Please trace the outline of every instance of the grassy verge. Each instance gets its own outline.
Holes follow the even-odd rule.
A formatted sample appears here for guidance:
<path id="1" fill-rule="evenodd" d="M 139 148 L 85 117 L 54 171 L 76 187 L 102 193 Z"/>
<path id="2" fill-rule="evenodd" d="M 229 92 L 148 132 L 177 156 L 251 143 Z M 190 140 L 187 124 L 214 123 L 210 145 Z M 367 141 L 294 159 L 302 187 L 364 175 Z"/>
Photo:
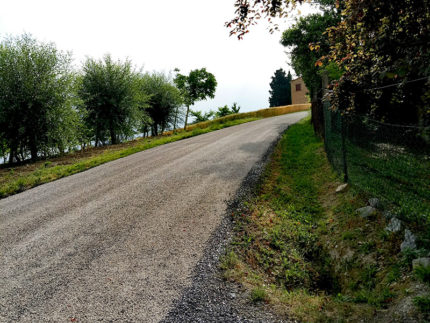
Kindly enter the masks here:
<path id="1" fill-rule="evenodd" d="M 121 144 L 95 148 L 91 148 L 86 150 L 67 154 L 66 155 L 31 164 L 9 168 L 6 167 L 0 168 L 0 199 L 15 194 L 44 183 L 50 182 L 88 169 L 150 148 L 228 127 L 268 117 L 276 116 L 301 111 L 305 111 L 309 109 L 309 104 L 278 107 L 250 112 L 240 113 L 209 121 L 191 125 L 185 131 L 181 129 L 164 133 L 163 136 L 158 137 L 142 138 Z"/>
<path id="2" fill-rule="evenodd" d="M 413 305 L 410 295 L 416 292 L 411 286 L 414 277 L 411 271 L 411 259 L 414 255 L 398 253 L 403 232 L 395 234 L 384 231 L 387 221 L 379 212 L 369 219 L 360 218 L 355 212 L 358 207 L 366 206 L 369 196 L 352 188 L 337 195 L 335 191 L 340 182 L 327 161 L 322 142 L 315 137 L 308 119 L 289 128 L 278 145 L 268 166 L 258 194 L 253 201 L 249 201 L 246 212 L 233 215 L 236 225 L 233 242 L 221 265 L 226 279 L 238 282 L 248 290 L 252 301 L 264 301 L 272 304 L 276 311 L 304 322 L 340 322 L 369 321 L 377 317 L 376 321 L 387 321 L 396 315 L 400 317 L 405 313 L 393 313 L 392 308 L 412 310 L 407 315 L 418 320 L 422 318 Z M 422 308 L 428 308 L 428 299 L 418 298 L 414 301 Z"/>
<path id="3" fill-rule="evenodd" d="M 184 132 L 156 137 L 142 138 L 122 144 L 90 149 L 86 151 L 72 153 L 62 157 L 54 158 L 49 160 L 17 167 L 13 168 L 0 169 L 0 198 L 14 194 L 36 186 L 45 183 L 80 172 L 105 163 L 111 161 L 151 148 L 176 141 L 232 126 L 257 120 L 260 118 L 243 118 L 234 120 L 227 120 L 223 122 L 215 122 L 209 125 L 205 128 L 197 128 Z"/>

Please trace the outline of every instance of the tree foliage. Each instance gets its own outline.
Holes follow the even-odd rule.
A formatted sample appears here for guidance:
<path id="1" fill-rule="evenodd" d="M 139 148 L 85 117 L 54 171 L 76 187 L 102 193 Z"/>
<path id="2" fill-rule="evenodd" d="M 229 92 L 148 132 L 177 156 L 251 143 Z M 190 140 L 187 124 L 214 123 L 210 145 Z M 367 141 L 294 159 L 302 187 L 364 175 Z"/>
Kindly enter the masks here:
<path id="1" fill-rule="evenodd" d="M 218 118 L 226 116 L 232 114 L 239 113 L 240 109 L 240 107 L 237 103 L 233 103 L 231 109 L 226 105 L 222 107 L 219 107 L 217 112 L 215 114 L 216 117 Z"/>
<path id="2" fill-rule="evenodd" d="M 287 75 L 283 69 L 276 70 L 271 82 L 270 85 L 271 90 L 268 92 L 270 93 L 269 102 L 270 107 L 274 107 L 278 106 L 289 105 L 291 104 L 291 83 L 292 77 L 290 71 Z"/>
<path id="3" fill-rule="evenodd" d="M 62 152 L 69 145 L 75 142 L 74 129 L 78 120 L 76 113 L 72 106 L 73 74 L 71 68 L 71 59 L 70 55 L 57 50 L 54 44 L 38 42 L 28 34 L 17 37 L 6 38 L 0 45 L 0 139 L 3 155 L 7 149 L 10 155 L 9 162 L 26 159 L 29 152 L 32 160 L 36 160 L 40 154 L 46 154 Z"/>
<path id="4" fill-rule="evenodd" d="M 97 60 L 88 58 L 83 67 L 83 73 L 81 86 L 79 93 L 87 111 L 85 122 L 93 133 L 96 144 L 100 141 L 104 142 L 109 137 L 112 144 L 117 143 L 121 138 L 131 136 L 135 130 L 138 115 L 137 110 L 140 102 L 140 98 L 139 94 L 136 90 L 136 74 L 133 69 L 130 61 L 121 62 L 113 60 L 110 55 L 106 55 L 102 60 Z"/>
<path id="5" fill-rule="evenodd" d="M 162 73 L 153 73 L 151 74 L 146 74 L 141 77 L 140 88 L 146 95 L 148 98 L 147 105 L 145 109 L 142 121 L 144 121 L 144 125 L 149 126 L 147 116 L 151 117 L 152 123 L 150 124 L 153 135 L 157 135 L 161 133 L 171 125 L 174 125 L 177 111 L 182 103 L 182 99 L 181 94 L 177 88 L 173 85 L 171 80 L 167 76 Z"/>
<path id="6" fill-rule="evenodd" d="M 283 32 L 281 40 L 282 45 L 288 47 L 292 65 L 296 74 L 301 76 L 310 92 L 311 97 L 321 89 L 321 81 L 320 68 L 317 63 L 322 55 L 327 55 L 330 50 L 330 44 L 327 36 L 324 32 L 330 27 L 335 26 L 339 23 L 340 19 L 336 11 L 327 11 L 321 14 L 315 14 L 300 18 L 292 27 Z M 310 44 L 314 44 L 314 46 L 318 46 L 318 51 L 313 50 Z"/>
<path id="7" fill-rule="evenodd" d="M 183 98 L 184 103 L 187 108 L 185 119 L 185 124 L 184 128 L 185 130 L 187 125 L 188 119 L 189 109 L 195 102 L 209 98 L 214 98 L 216 89 L 217 83 L 215 76 L 211 73 L 207 72 L 205 68 L 193 70 L 187 75 L 180 74 L 178 68 L 176 71 L 176 76 L 174 80 L 177 87 L 180 91 Z"/>
<path id="8" fill-rule="evenodd" d="M 384 121 L 419 124 L 425 126 L 430 123 L 430 83 L 429 79 L 430 21 L 429 0 L 386 1 L 382 0 L 356 0 L 330 1 L 314 1 L 323 9 L 321 14 L 302 18 L 289 30 L 284 33 L 282 43 L 292 47 L 292 61 L 297 74 L 302 74 L 309 91 L 319 93 L 320 75 L 324 72 L 332 81 L 333 94 L 331 101 L 334 108 L 349 113 L 367 114 L 371 117 Z M 236 17 L 226 24 L 240 39 L 258 19 L 265 18 L 271 20 L 276 17 L 285 18 L 297 4 L 304 2 L 299 0 L 252 0 L 246 1 L 236 0 Z"/>
<path id="9" fill-rule="evenodd" d="M 195 123 L 204 122 L 210 120 L 215 114 L 215 112 L 214 111 L 210 111 L 205 113 L 201 111 L 196 111 L 190 110 L 190 114 L 196 119 L 192 122 Z"/>
<path id="10" fill-rule="evenodd" d="M 430 119 L 430 80 L 430 1 L 423 0 L 388 1 L 378 0 L 347 0 L 342 15 L 342 21 L 336 26 L 328 29 L 328 34 L 332 49 L 322 62 L 334 62 L 345 72 L 338 82 L 333 82 L 334 95 L 332 99 L 335 108 L 351 113 L 367 114 L 377 119 L 399 123 L 419 123 L 423 125 L 429 125 Z"/>
<path id="11" fill-rule="evenodd" d="M 57 50 L 54 44 L 39 42 L 26 34 L 22 36 L 5 38 L 0 44 L 0 156 L 11 163 L 46 157 L 73 150 L 100 144 L 115 143 L 132 137 L 137 133 L 157 135 L 170 128 L 175 129 L 178 123 L 187 122 L 183 107 L 184 102 L 188 108 L 196 102 L 214 96 L 217 83 L 214 76 L 205 69 L 193 70 L 187 76 L 177 73 L 174 83 L 171 77 L 161 73 L 142 73 L 134 69 L 130 61 L 114 61 L 109 54 L 100 60 L 89 58 L 85 61 L 80 72 L 74 72 L 71 66 L 71 55 Z M 200 116 L 205 119 L 212 117 L 215 113 L 208 113 Z"/>
<path id="12" fill-rule="evenodd" d="M 338 71 L 337 64 L 331 65 L 328 68 L 320 66 L 319 61 L 320 57 L 329 53 L 330 49 L 330 44 L 327 36 L 325 32 L 329 27 L 336 26 L 340 20 L 339 12 L 335 10 L 328 10 L 328 8 L 324 12 L 300 18 L 294 25 L 283 33 L 280 43 L 288 48 L 292 65 L 297 75 L 302 76 L 304 82 L 309 90 L 312 101 L 312 123 L 317 134 L 323 135 L 324 131 L 324 124 L 323 109 L 321 101 L 322 95 L 322 72 L 329 71 L 332 77 L 340 77 L 333 72 Z"/>
<path id="13" fill-rule="evenodd" d="M 196 118 L 195 119 L 194 123 L 202 122 L 210 120 L 212 118 L 219 118 L 232 114 L 240 113 L 239 112 L 241 108 L 236 102 L 232 104 L 231 108 L 228 107 L 228 105 L 223 106 L 218 108 L 216 112 L 215 112 L 211 110 L 208 112 L 204 113 L 200 111 L 194 111 L 190 110 L 191 115 Z"/>
<path id="14" fill-rule="evenodd" d="M 240 39 L 249 32 L 251 26 L 257 24 L 259 20 L 264 19 L 272 23 L 275 18 L 286 18 L 298 4 L 309 3 L 309 0 L 235 0 L 235 17 L 226 23 L 226 26 L 231 29 L 230 35 L 235 35 Z M 317 0 L 311 2 L 322 10 L 333 7 L 337 0 Z M 270 29 L 271 32 L 279 29 L 277 24 L 274 23 Z"/>
<path id="15" fill-rule="evenodd" d="M 216 117 L 218 118 L 226 116 L 232 114 L 232 112 L 226 104 L 225 106 L 219 107 L 217 112 L 216 113 Z"/>
<path id="16" fill-rule="evenodd" d="M 234 102 L 231 108 L 232 113 L 235 114 L 240 112 L 241 107 L 235 102 Z"/>

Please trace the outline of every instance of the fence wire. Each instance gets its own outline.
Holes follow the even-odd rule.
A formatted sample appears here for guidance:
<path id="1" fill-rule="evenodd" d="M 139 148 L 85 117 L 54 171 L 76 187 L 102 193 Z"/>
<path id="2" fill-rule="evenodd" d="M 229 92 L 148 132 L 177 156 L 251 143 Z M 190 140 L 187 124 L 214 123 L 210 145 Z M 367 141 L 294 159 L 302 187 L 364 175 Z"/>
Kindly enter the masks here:
<path id="1" fill-rule="evenodd" d="M 334 169 L 343 177 L 345 181 L 384 201 L 403 216 L 412 217 L 416 220 L 430 218 L 430 156 L 429 129 L 423 127 L 384 123 L 362 116 L 346 116 L 337 111 L 331 111 L 329 102 L 324 102 L 325 131 L 325 147 L 328 158 Z"/>

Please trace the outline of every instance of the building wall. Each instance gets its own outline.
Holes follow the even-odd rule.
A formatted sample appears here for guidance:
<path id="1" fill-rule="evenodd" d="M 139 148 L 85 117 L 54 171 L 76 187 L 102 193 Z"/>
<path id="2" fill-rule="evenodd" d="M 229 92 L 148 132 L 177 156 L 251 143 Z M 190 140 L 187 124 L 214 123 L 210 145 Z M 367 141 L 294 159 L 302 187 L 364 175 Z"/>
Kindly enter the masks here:
<path id="1" fill-rule="evenodd" d="M 309 103 L 309 101 L 308 96 L 309 92 L 304 83 L 302 78 L 300 77 L 291 81 L 291 90 L 292 104 L 302 104 Z"/>

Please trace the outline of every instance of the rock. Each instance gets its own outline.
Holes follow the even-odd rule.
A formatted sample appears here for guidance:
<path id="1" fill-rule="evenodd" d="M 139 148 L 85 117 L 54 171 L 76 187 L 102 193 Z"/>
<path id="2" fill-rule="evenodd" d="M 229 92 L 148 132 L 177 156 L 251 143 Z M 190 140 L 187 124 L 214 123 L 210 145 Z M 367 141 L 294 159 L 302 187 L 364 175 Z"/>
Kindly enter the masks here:
<path id="1" fill-rule="evenodd" d="M 409 249 L 413 250 L 416 249 L 416 238 L 415 236 L 410 230 L 406 229 L 405 232 L 405 238 L 403 242 L 401 243 L 400 247 L 401 251 L 405 251 L 405 250 Z"/>
<path id="2" fill-rule="evenodd" d="M 414 269 L 420 266 L 425 267 L 429 267 L 430 265 L 430 258 L 428 257 L 423 257 L 421 258 L 413 259 L 412 264 L 413 269 Z"/>
<path id="3" fill-rule="evenodd" d="M 344 183 L 346 184 L 339 185 L 336 190 L 336 193 L 339 193 L 345 191 L 348 186 L 348 183 Z"/>
<path id="4" fill-rule="evenodd" d="M 335 260 L 339 259 L 340 257 L 339 252 L 337 250 L 333 249 L 332 248 L 329 252 L 330 257 Z"/>
<path id="5" fill-rule="evenodd" d="M 369 217 L 375 214 L 376 213 L 376 209 L 374 207 L 370 206 L 366 206 L 358 209 L 356 211 L 360 217 L 365 218 Z"/>
<path id="6" fill-rule="evenodd" d="M 351 261 L 354 257 L 354 251 L 348 248 L 345 252 L 342 258 L 342 260 L 347 262 Z"/>
<path id="7" fill-rule="evenodd" d="M 379 206 L 380 202 L 378 198 L 372 198 L 368 200 L 368 204 L 372 207 L 377 208 Z"/>
<path id="8" fill-rule="evenodd" d="M 390 232 L 395 233 L 400 231 L 402 226 L 402 222 L 397 218 L 396 217 L 392 217 L 389 223 L 385 229 L 385 231 L 389 231 Z"/>
<path id="9" fill-rule="evenodd" d="M 370 254 L 369 254 L 365 256 L 361 259 L 361 262 L 366 265 L 377 265 L 377 261 L 375 257 L 376 255 L 375 251 L 374 253 Z"/>
<path id="10" fill-rule="evenodd" d="M 390 219 L 396 216 L 393 214 L 393 213 L 389 211 L 385 211 L 383 214 L 386 219 Z"/>

